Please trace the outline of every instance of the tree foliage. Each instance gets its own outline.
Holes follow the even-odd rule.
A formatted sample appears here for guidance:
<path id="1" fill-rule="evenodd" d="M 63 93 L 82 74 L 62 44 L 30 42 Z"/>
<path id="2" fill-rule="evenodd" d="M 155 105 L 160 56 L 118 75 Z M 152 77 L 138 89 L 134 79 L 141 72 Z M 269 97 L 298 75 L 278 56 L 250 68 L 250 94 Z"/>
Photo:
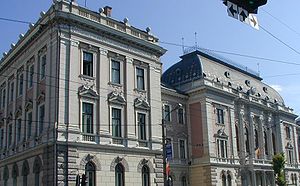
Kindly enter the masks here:
<path id="1" fill-rule="evenodd" d="M 284 155 L 283 153 L 279 153 L 275 155 L 274 154 L 272 162 L 273 166 L 274 173 L 276 178 L 276 184 L 279 186 L 285 186 L 286 184 L 284 173 L 285 159 Z"/>

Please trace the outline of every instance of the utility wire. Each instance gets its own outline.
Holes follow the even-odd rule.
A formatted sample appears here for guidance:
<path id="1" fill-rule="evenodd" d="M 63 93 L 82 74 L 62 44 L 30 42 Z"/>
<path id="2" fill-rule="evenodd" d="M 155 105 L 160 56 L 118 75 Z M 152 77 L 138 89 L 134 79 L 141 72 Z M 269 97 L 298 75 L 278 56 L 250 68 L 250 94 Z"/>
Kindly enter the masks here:
<path id="1" fill-rule="evenodd" d="M 13 22 L 17 23 L 28 24 L 33 24 L 30 22 L 21 20 L 13 19 L 8 18 L 0 17 L 0 20 L 5 21 Z"/>

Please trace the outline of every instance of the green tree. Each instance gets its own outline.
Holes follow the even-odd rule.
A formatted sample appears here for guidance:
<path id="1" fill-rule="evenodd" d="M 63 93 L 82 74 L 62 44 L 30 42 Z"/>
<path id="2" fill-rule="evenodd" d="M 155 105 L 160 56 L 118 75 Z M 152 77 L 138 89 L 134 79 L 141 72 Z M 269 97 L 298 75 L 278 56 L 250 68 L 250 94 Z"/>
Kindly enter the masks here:
<path id="1" fill-rule="evenodd" d="M 285 159 L 284 155 L 283 153 L 279 153 L 275 155 L 274 155 L 272 160 L 273 168 L 276 180 L 276 184 L 279 186 L 285 186 L 286 184 L 284 173 Z"/>

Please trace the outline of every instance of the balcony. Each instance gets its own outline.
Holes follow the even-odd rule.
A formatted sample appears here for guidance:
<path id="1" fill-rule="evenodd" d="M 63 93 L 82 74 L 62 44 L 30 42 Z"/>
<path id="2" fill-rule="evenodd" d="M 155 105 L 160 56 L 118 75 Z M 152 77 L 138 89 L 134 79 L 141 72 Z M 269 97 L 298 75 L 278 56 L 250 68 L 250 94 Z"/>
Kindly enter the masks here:
<path id="1" fill-rule="evenodd" d="M 91 134 L 85 133 L 83 134 L 82 135 L 82 141 L 93 142 L 97 141 L 94 139 L 96 139 L 96 135 L 95 134 Z"/>

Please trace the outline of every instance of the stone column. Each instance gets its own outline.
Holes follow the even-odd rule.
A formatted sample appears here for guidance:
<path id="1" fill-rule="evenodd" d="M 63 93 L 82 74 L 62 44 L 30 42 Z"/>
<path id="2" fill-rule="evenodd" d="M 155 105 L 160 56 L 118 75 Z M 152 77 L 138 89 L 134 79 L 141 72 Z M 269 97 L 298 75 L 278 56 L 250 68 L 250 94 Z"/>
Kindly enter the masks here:
<path id="1" fill-rule="evenodd" d="M 293 134 L 293 142 L 295 158 L 294 163 L 297 164 L 299 163 L 299 158 L 298 149 L 299 151 L 297 142 L 298 141 L 297 132 L 297 128 L 294 126 L 292 126 Z"/>
<path id="2" fill-rule="evenodd" d="M 249 147 L 250 151 L 249 160 L 250 160 L 250 164 L 253 164 L 253 160 L 255 157 L 254 142 L 255 144 L 254 137 L 254 124 L 253 119 L 254 121 L 254 116 L 251 111 L 250 113 L 249 111 L 249 135 L 250 149 Z"/>
<path id="3" fill-rule="evenodd" d="M 259 118 L 258 123 L 258 140 L 259 144 L 258 144 L 260 151 L 260 153 L 258 157 L 260 159 L 265 159 L 265 151 L 266 149 L 264 147 L 264 130 L 263 126 L 264 122 L 264 118 L 262 114 Z"/>
<path id="4" fill-rule="evenodd" d="M 273 128 L 272 130 L 272 123 L 271 125 L 272 118 L 271 114 L 268 114 L 267 119 L 267 123 L 268 121 L 267 125 L 268 129 L 267 132 L 268 148 L 268 155 L 267 159 L 270 160 L 271 160 L 274 153 L 273 150 L 272 132 Z"/>

